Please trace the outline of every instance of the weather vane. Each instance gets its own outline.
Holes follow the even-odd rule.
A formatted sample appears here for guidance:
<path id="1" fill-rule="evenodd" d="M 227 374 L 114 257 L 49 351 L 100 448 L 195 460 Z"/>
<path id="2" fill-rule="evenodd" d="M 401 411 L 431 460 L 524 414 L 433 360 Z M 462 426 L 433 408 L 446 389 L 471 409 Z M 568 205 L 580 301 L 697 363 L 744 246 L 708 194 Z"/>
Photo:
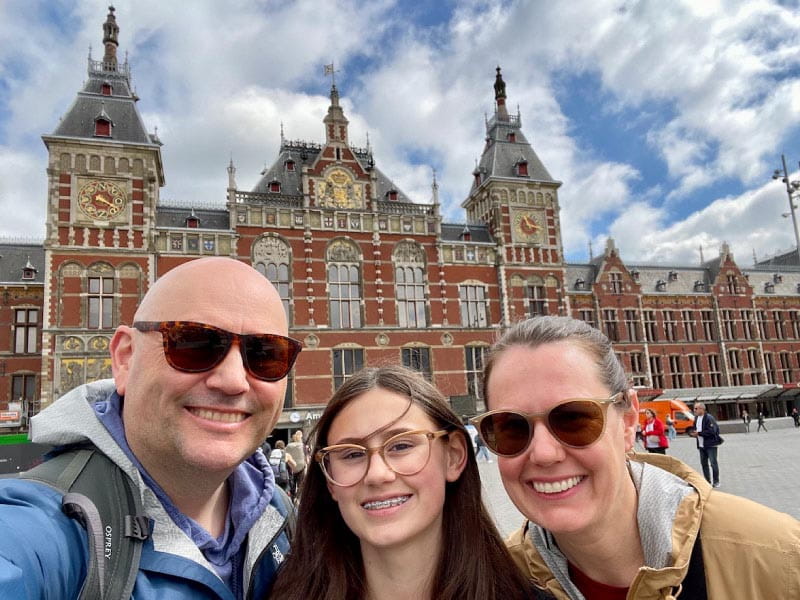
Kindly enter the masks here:
<path id="1" fill-rule="evenodd" d="M 335 73 L 337 72 L 334 67 L 334 62 L 324 65 L 324 76 L 331 76 L 332 87 L 335 87 Z"/>

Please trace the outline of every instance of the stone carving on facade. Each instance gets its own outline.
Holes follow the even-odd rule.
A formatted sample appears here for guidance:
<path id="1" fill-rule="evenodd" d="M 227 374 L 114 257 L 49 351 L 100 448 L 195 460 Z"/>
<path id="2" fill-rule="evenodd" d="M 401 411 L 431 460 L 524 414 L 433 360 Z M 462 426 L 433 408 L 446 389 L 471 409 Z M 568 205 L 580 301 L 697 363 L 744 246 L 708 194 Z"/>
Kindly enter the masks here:
<path id="1" fill-rule="evenodd" d="M 304 345 L 308 348 L 315 348 L 319 346 L 320 341 L 318 337 L 314 334 L 308 334 L 304 339 Z"/>
<path id="2" fill-rule="evenodd" d="M 95 336 L 90 339 L 88 345 L 90 350 L 95 351 L 106 351 L 109 346 L 109 340 L 107 337 L 99 336 Z"/>
<path id="3" fill-rule="evenodd" d="M 425 265 L 425 254 L 423 249 L 420 245 L 413 242 L 406 241 L 398 243 L 393 253 L 393 257 L 396 263 L 417 264 Z"/>
<path id="4" fill-rule="evenodd" d="M 376 334 L 375 341 L 379 346 L 386 346 L 389 344 L 390 340 L 389 336 L 385 333 L 381 333 L 377 335 Z"/>
<path id="5" fill-rule="evenodd" d="M 287 263 L 289 260 L 289 248 L 285 241 L 277 237 L 270 235 L 263 235 L 254 242 L 252 248 L 253 262 L 263 262 L 267 263 L 272 262 L 277 263 Z"/>
<path id="6" fill-rule="evenodd" d="M 71 352 L 82 351 L 84 347 L 83 341 L 79 337 L 73 336 L 69 336 L 62 341 L 62 349 L 66 351 Z"/>
<path id="7" fill-rule="evenodd" d="M 353 242 L 343 239 L 336 239 L 328 246 L 327 253 L 328 260 L 334 262 L 358 262 L 360 258 L 358 249 Z"/>

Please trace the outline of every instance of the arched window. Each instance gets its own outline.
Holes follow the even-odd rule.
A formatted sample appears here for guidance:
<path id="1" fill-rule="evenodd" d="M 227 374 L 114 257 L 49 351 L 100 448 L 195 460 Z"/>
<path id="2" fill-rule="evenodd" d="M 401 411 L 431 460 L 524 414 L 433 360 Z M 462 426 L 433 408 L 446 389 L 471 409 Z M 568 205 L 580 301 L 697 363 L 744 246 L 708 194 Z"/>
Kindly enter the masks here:
<path id="1" fill-rule="evenodd" d="M 252 265 L 273 284 L 278 291 L 288 319 L 291 324 L 291 278 L 290 273 L 291 255 L 290 246 L 282 239 L 273 235 L 264 235 L 256 240 L 252 247 Z"/>
<path id="2" fill-rule="evenodd" d="M 424 250 L 416 244 L 409 242 L 401 242 L 394 251 L 393 256 L 395 265 L 395 288 L 398 322 L 400 327 L 416 328 L 427 327 L 425 268 L 425 259 Z"/>
<path id="3" fill-rule="evenodd" d="M 332 241 L 327 250 L 328 274 L 328 284 L 330 308 L 330 327 L 339 329 L 361 327 L 361 303 L 362 299 L 360 273 L 360 257 L 358 249 L 353 242 L 342 239 Z"/>

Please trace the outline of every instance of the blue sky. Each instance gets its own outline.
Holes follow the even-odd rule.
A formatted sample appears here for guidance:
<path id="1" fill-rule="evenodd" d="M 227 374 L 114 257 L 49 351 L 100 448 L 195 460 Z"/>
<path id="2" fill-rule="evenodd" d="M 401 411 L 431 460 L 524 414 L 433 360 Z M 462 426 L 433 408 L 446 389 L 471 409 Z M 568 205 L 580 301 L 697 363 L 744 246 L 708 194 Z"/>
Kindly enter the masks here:
<path id="1" fill-rule="evenodd" d="M 368 134 L 379 166 L 414 200 L 429 202 L 432 169 L 436 169 L 447 221 L 463 222 L 462 202 L 469 189 L 473 165 L 483 146 L 484 114 L 493 111 L 494 67 L 501 64 L 512 111 L 519 105 L 525 133 L 552 176 L 563 183 L 559 193 L 565 253 L 570 262 L 587 261 L 590 241 L 596 254 L 612 236 L 626 263 L 697 264 L 701 246 L 707 260 L 727 241 L 741 265 L 793 247 L 794 236 L 785 188 L 770 179 L 784 152 L 794 178 L 800 178 L 800 8 L 796 2 L 758 0 L 685 2 L 582 0 L 568 2 L 467 0 L 441 2 L 281 0 L 196 1 L 185 3 L 140 0 L 117 3 L 121 58 L 127 50 L 145 124 L 161 136 L 167 185 L 161 191 L 161 200 L 200 205 L 224 205 L 228 162 L 233 156 L 239 188 L 252 189 L 263 166 L 276 158 L 282 122 L 287 138 L 321 142 L 329 87 L 321 66 L 335 60 L 337 81 L 350 126 L 351 144 L 364 146 Z M 95 0 L 5 0 L 0 3 L 0 212 L 0 237 L 43 238 L 47 157 L 40 135 L 52 132 L 84 81 L 89 45 L 96 60 L 102 56 L 102 27 L 108 3 Z"/>

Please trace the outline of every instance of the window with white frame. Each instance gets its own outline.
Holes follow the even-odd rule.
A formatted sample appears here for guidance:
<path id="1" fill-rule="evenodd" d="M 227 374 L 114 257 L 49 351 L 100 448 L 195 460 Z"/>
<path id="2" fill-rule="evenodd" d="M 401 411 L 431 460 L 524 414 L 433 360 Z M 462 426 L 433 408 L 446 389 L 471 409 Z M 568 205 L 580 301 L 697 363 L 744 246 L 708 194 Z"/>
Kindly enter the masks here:
<path id="1" fill-rule="evenodd" d="M 527 285 L 525 288 L 526 300 L 528 311 L 528 316 L 531 317 L 542 316 L 547 314 L 547 310 L 546 289 L 544 285 Z"/>
<path id="2" fill-rule="evenodd" d="M 703 386 L 703 381 L 702 372 L 700 364 L 700 356 L 696 354 L 688 354 L 689 372 L 691 383 L 691 387 L 697 388 Z"/>
<path id="3" fill-rule="evenodd" d="M 593 327 L 596 327 L 594 310 L 588 309 L 582 309 L 578 311 L 578 318 Z"/>
<path id="4" fill-rule="evenodd" d="M 617 311 L 614 309 L 604 309 L 603 314 L 606 336 L 612 341 L 619 341 L 619 336 L 617 315 Z"/>
<path id="5" fill-rule="evenodd" d="M 758 349 L 751 348 L 746 350 L 748 365 L 748 369 L 750 373 L 750 383 L 754 385 L 761 384 L 761 374 L 758 357 Z"/>
<path id="6" fill-rule="evenodd" d="M 628 341 L 635 342 L 639 342 L 638 315 L 638 311 L 631 309 L 629 309 L 624 311 L 625 324 Z"/>
<path id="7" fill-rule="evenodd" d="M 635 386 L 645 386 L 647 383 L 647 377 L 643 367 L 644 365 L 644 358 L 642 352 L 630 352 L 631 376 L 632 384 Z"/>
<path id="8" fill-rule="evenodd" d="M 651 355 L 649 359 L 652 379 L 652 388 L 664 388 L 664 383 L 663 369 L 661 356 L 655 355 Z"/>
<path id="9" fill-rule="evenodd" d="M 38 349 L 38 323 L 39 309 L 33 309 L 21 308 L 14 310 L 14 353 L 19 354 L 25 354 L 36 353 Z"/>
<path id="10" fill-rule="evenodd" d="M 622 281 L 622 277 L 621 273 L 615 272 L 609 272 L 609 278 L 611 293 L 617 295 L 622 294 L 623 288 Z"/>
<path id="11" fill-rule="evenodd" d="M 793 376 L 791 364 L 791 357 L 790 353 L 786 351 L 779 352 L 779 357 L 780 367 L 782 379 L 782 383 L 791 383 L 793 380 Z"/>
<path id="12" fill-rule="evenodd" d="M 734 319 L 734 311 L 730 310 L 722 310 L 722 326 L 724 335 L 726 340 L 730 341 L 736 339 L 736 331 Z"/>
<path id="13" fill-rule="evenodd" d="M 488 302 L 486 296 L 485 286 L 481 284 L 461 284 L 459 288 L 460 311 L 461 319 L 461 325 L 467 327 L 486 327 L 488 324 Z"/>
<path id="14" fill-rule="evenodd" d="M 772 384 L 777 384 L 778 382 L 777 372 L 775 363 L 774 354 L 770 352 L 764 352 L 764 359 L 765 367 L 767 378 L 767 383 Z"/>
<path id="15" fill-rule="evenodd" d="M 656 316 L 655 310 L 644 310 L 644 321 L 645 341 L 650 342 L 658 342 L 658 334 Z"/>
<path id="16" fill-rule="evenodd" d="M 408 241 L 399 243 L 393 252 L 393 258 L 395 266 L 395 292 L 398 322 L 400 327 L 415 328 L 423 328 L 428 326 L 426 301 L 427 289 L 425 278 L 425 257 L 424 250 L 418 244 Z"/>
<path id="17" fill-rule="evenodd" d="M 709 380 L 712 387 L 718 387 L 722 386 L 722 373 L 721 373 L 719 356 L 714 354 L 707 355 L 709 370 Z"/>
<path id="18" fill-rule="evenodd" d="M 775 332 L 775 336 L 777 340 L 781 340 L 785 339 L 785 330 L 784 326 L 785 324 L 784 320 L 783 311 L 777 310 L 773 310 L 773 319 Z"/>
<path id="19" fill-rule="evenodd" d="M 681 364 L 681 355 L 670 355 L 669 360 L 671 376 L 671 384 L 672 388 L 684 388 L 683 374 Z"/>
<path id="20" fill-rule="evenodd" d="M 483 369 L 485 362 L 485 358 L 489 350 L 488 346 L 471 345 L 465 347 L 465 361 L 467 381 L 467 392 L 474 397 L 479 405 L 479 410 L 485 410 L 485 405 L 483 395 Z"/>
<path id="21" fill-rule="evenodd" d="M 361 328 L 361 307 L 362 299 L 360 269 L 360 254 L 354 243 L 348 240 L 338 239 L 330 243 L 327 251 L 328 267 L 328 289 L 330 309 L 330 326 L 335 329 Z"/>
<path id="22" fill-rule="evenodd" d="M 695 312 L 691 310 L 682 310 L 682 316 L 684 331 L 684 339 L 687 341 L 692 342 L 696 340 L 696 331 Z"/>
<path id="23" fill-rule="evenodd" d="M 363 349 L 357 348 L 332 349 L 334 389 L 338 389 L 348 378 L 363 368 L 364 360 L 364 354 Z"/>
<path id="24" fill-rule="evenodd" d="M 714 341 L 715 337 L 714 314 L 712 310 L 701 310 L 701 320 L 704 339 L 707 341 Z"/>
<path id="25" fill-rule="evenodd" d="M 427 380 L 432 381 L 432 374 L 430 353 L 430 349 L 426 347 L 412 347 L 408 348 L 402 348 L 401 353 L 403 366 L 410 369 L 420 372 Z"/>
<path id="26" fill-rule="evenodd" d="M 254 242 L 252 249 L 252 263 L 255 269 L 267 278 L 276 288 L 281 299 L 288 321 L 292 322 L 290 313 L 291 305 L 291 251 L 289 245 L 282 239 L 272 235 L 267 235 L 260 238 Z"/>
<path id="27" fill-rule="evenodd" d="M 677 341 L 677 324 L 674 311 L 670 310 L 663 311 L 665 337 L 666 341 L 672 342 Z"/>
<path id="28" fill-rule="evenodd" d="M 88 287 L 87 302 L 87 326 L 91 329 L 107 329 L 114 327 L 113 318 L 113 309 L 114 277 L 90 276 L 87 280 Z"/>
<path id="29" fill-rule="evenodd" d="M 759 332 L 760 339 L 765 340 L 770 339 L 768 338 L 767 323 L 767 314 L 765 310 L 757 310 L 756 312 L 758 332 Z"/>
<path id="30" fill-rule="evenodd" d="M 749 340 L 753 340 L 757 337 L 755 336 L 756 331 L 755 322 L 753 316 L 753 311 L 749 310 L 741 310 L 741 316 L 744 339 Z"/>

